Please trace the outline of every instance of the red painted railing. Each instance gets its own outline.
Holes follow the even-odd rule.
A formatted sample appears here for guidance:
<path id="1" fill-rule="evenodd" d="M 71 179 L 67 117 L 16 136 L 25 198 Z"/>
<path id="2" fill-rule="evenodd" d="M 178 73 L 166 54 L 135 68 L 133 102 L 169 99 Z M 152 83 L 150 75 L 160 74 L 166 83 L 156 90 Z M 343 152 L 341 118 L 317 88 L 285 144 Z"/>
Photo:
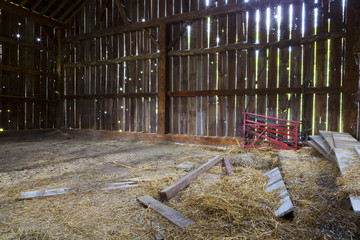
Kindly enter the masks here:
<path id="1" fill-rule="evenodd" d="M 267 116 L 244 112 L 243 129 L 242 133 L 243 139 L 243 148 L 248 147 L 266 147 L 263 145 L 256 145 L 259 139 L 271 142 L 271 146 L 278 149 L 283 149 L 296 150 L 298 147 L 298 129 L 300 122 L 283 119 L 276 118 Z"/>

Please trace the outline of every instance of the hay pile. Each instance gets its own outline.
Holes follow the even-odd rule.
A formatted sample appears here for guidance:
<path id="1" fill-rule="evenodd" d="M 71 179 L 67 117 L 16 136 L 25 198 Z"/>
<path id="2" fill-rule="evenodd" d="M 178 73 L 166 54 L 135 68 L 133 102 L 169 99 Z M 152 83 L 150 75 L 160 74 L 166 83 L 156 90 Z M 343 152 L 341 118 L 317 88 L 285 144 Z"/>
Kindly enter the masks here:
<path id="1" fill-rule="evenodd" d="M 292 219 L 275 219 L 274 212 L 278 205 L 278 192 L 264 193 L 267 179 L 262 175 L 269 169 L 235 166 L 233 176 L 224 176 L 225 169 L 217 164 L 165 204 L 181 212 L 196 223 L 185 229 L 180 229 L 154 211 L 141 205 L 135 198 L 148 194 L 158 199 L 158 192 L 189 173 L 181 170 L 175 170 L 175 166 L 184 161 L 191 161 L 197 167 L 218 154 L 233 160 L 240 153 L 252 152 L 257 158 L 271 158 L 273 163 L 272 167 L 279 166 L 277 151 L 268 149 L 245 149 L 235 148 L 230 151 L 192 147 L 135 142 L 130 144 L 136 151 L 117 153 L 94 159 L 86 158 L 62 163 L 65 170 L 52 171 L 60 165 L 48 165 L 55 168 L 34 169 L 0 174 L 0 211 L 7 217 L 0 219 L 0 237 L 6 239 L 153 239 L 160 236 L 170 239 L 336 239 L 359 238 L 359 218 L 344 206 L 347 196 L 337 189 L 336 180 L 338 174 L 336 165 L 320 158 L 315 158 L 311 150 L 299 150 L 302 159 L 281 164 L 283 176 L 294 204 L 297 208 Z M 15 201 L 16 196 L 22 191 L 71 186 L 75 183 L 84 186 L 96 180 L 100 182 L 117 182 L 121 178 L 134 178 L 145 179 L 140 183 L 140 187 L 113 191 L 98 191 L 83 189 L 56 197 L 26 201 Z M 126 169 L 113 165 L 110 161 L 118 161 L 134 169 Z M 111 142 L 114 149 L 119 149 L 119 144 L 125 144 L 125 140 L 120 143 Z M 98 145 L 110 147 L 110 142 L 105 142 Z"/>

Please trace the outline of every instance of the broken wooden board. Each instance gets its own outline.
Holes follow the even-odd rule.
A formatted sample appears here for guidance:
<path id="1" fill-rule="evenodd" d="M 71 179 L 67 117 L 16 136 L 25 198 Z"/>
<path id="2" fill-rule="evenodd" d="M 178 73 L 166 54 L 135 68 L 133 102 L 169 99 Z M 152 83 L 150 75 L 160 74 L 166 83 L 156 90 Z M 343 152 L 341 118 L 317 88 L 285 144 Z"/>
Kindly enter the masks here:
<path id="1" fill-rule="evenodd" d="M 350 196 L 350 201 L 355 214 L 358 214 L 359 216 L 360 212 L 360 197 L 352 196 Z"/>
<path id="2" fill-rule="evenodd" d="M 176 225 L 181 228 L 183 228 L 190 225 L 195 223 L 195 222 L 187 218 L 181 213 L 177 211 L 158 201 L 149 195 L 144 195 L 146 196 L 139 197 L 137 198 L 141 203 L 150 208 L 154 210 L 161 215 Z"/>
<path id="3" fill-rule="evenodd" d="M 353 147 L 360 144 L 357 140 L 348 133 L 333 133 L 333 138 L 335 146 L 335 147 L 340 148 L 346 148 Z"/>
<path id="4" fill-rule="evenodd" d="M 232 173 L 232 166 L 227 158 L 223 158 L 223 167 L 227 168 L 226 169 L 226 175 L 231 175 Z"/>
<path id="5" fill-rule="evenodd" d="M 278 218 L 282 217 L 287 214 L 293 211 L 294 207 L 289 196 L 289 194 L 287 190 L 280 171 L 278 167 L 277 167 L 263 175 L 269 178 L 267 183 L 267 187 L 265 190 L 265 192 L 275 191 L 279 191 L 280 197 L 281 198 L 280 202 L 280 206 L 275 212 L 275 216 Z"/>
<path id="6" fill-rule="evenodd" d="M 90 186 L 71 188 L 65 188 L 55 189 L 43 190 L 35 191 L 21 192 L 21 195 L 16 199 L 19 200 L 27 200 L 39 198 L 43 198 L 55 196 L 64 194 L 71 191 L 82 189 L 101 190 L 115 190 L 128 188 L 140 186 L 139 185 L 134 183 L 137 183 L 132 181 L 128 181 L 126 182 L 121 182 L 108 184 L 100 188 L 98 186 L 94 188 L 94 186 Z"/>
<path id="7" fill-rule="evenodd" d="M 206 163 L 201 166 L 176 182 L 163 190 L 159 193 L 161 201 L 162 200 L 168 200 L 174 196 L 180 191 L 186 187 L 200 175 L 208 170 L 220 161 L 222 160 L 222 156 L 217 156 L 211 159 Z"/>
<path id="8" fill-rule="evenodd" d="M 176 166 L 175 168 L 179 170 L 190 171 L 194 168 L 194 164 L 190 162 L 186 161 L 187 162 L 184 162 Z"/>
<path id="9" fill-rule="evenodd" d="M 291 212 L 294 210 L 294 207 L 292 202 L 289 196 L 286 196 L 280 200 L 281 206 L 276 210 L 275 211 L 275 216 L 279 218 L 280 217 L 282 217 Z"/>
<path id="10" fill-rule="evenodd" d="M 58 195 L 62 195 L 68 192 L 71 188 L 60 188 L 58 189 L 54 189 L 44 190 L 34 191 L 22 192 L 21 195 L 16 199 L 21 200 L 31 199 L 40 198 L 44 198 Z"/>
<path id="11" fill-rule="evenodd" d="M 330 149 L 331 149 L 335 148 L 335 144 L 334 142 L 332 133 L 335 133 L 331 131 L 319 131 L 320 135 L 325 141 L 325 142 L 329 148 Z"/>
<path id="12" fill-rule="evenodd" d="M 134 184 L 134 182 L 119 182 L 115 183 L 112 183 L 107 186 L 103 188 L 100 189 L 103 190 L 115 190 L 128 188 L 135 187 L 136 187 L 140 186 L 138 184 Z"/>
<path id="13" fill-rule="evenodd" d="M 309 137 L 313 140 L 308 142 L 311 146 L 325 157 L 329 160 L 331 161 L 335 161 L 335 159 L 334 155 L 333 155 L 331 150 L 328 145 L 329 144 L 326 144 L 324 139 L 320 136 L 318 135 L 314 135 Z"/>

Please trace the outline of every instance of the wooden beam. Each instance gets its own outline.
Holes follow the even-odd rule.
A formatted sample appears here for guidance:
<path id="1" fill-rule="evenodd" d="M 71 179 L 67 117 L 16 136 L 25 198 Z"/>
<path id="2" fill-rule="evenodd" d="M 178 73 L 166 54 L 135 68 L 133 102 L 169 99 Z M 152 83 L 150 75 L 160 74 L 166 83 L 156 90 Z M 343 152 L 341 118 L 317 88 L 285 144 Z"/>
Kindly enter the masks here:
<path id="1" fill-rule="evenodd" d="M 158 53 L 154 53 L 152 54 L 148 54 L 133 56 L 128 56 L 115 59 L 99 61 L 90 62 L 86 63 L 78 63 L 68 64 L 64 64 L 64 68 L 73 68 L 82 67 L 97 66 L 113 64 L 116 64 L 128 61 L 134 61 L 141 60 L 154 59 L 159 57 L 161 55 Z"/>
<path id="2" fill-rule="evenodd" d="M 79 46 L 80 41 L 73 43 L 71 48 L 69 49 L 68 50 L 65 55 L 64 59 L 62 60 L 62 64 L 66 63 L 69 59 L 72 53 L 74 52 L 75 48 L 75 46 L 76 48 L 78 44 Z"/>
<path id="3" fill-rule="evenodd" d="M 214 8 L 210 8 L 202 10 L 179 14 L 161 18 L 151 19 L 147 21 L 134 23 L 127 25 L 120 26 L 98 31 L 90 33 L 80 34 L 75 36 L 71 36 L 67 37 L 64 41 L 72 41 L 98 37 L 122 33 L 124 32 L 140 30 L 139 29 L 159 26 L 162 23 L 169 23 L 184 22 L 188 20 L 191 21 L 207 17 L 215 16 L 219 16 L 228 14 L 229 15 L 260 8 L 260 9 L 264 9 L 269 6 L 267 1 L 255 2 L 256 1 L 248 3 L 240 3 L 225 5 Z M 286 5 L 289 4 L 297 5 L 298 4 L 302 4 L 303 1 L 293 0 L 282 0 L 282 4 Z M 305 0 L 308 4 L 308 6 L 312 6 L 314 7 L 319 6 L 319 3 L 315 3 L 311 0 Z M 273 6 L 277 6 L 278 3 L 275 0 Z"/>
<path id="4" fill-rule="evenodd" d="M 0 70 L 13 72 L 20 73 L 24 74 L 45 76 L 52 77 L 56 77 L 56 74 L 49 73 L 47 72 L 39 71 L 31 69 L 26 69 L 12 66 L 4 65 L 0 64 Z"/>
<path id="5" fill-rule="evenodd" d="M 44 15 L 46 12 L 57 0 L 52 0 L 50 1 L 49 1 L 47 5 L 45 5 L 47 6 L 43 8 L 40 13 L 42 15 Z"/>
<path id="6" fill-rule="evenodd" d="M 31 11 L 35 11 L 35 10 L 40 4 L 43 0 L 39 0 L 37 1 L 33 4 L 32 4 L 30 9 Z"/>
<path id="7" fill-rule="evenodd" d="M 124 138 L 136 140 L 140 140 L 159 141 L 166 141 L 182 143 L 205 144 L 203 145 L 230 146 L 234 145 L 238 146 L 238 138 L 228 137 L 217 137 L 195 136 L 184 135 L 162 134 L 146 133 L 128 132 L 108 131 L 104 130 L 98 131 L 99 130 L 73 129 L 62 129 L 62 131 L 73 134 L 80 133 L 85 133 L 91 135 L 97 136 L 101 135 L 103 136 Z"/>
<path id="8" fill-rule="evenodd" d="M 55 52 L 55 50 L 47 47 L 45 47 L 39 44 L 35 44 L 33 43 L 16 40 L 13 38 L 11 38 L 0 36 L 0 42 L 12 44 L 21 46 L 35 49 L 42 50 L 49 52 Z"/>
<path id="9" fill-rule="evenodd" d="M 325 34 L 320 34 L 298 39 L 285 40 L 273 42 L 262 44 L 251 43 L 245 42 L 241 42 L 220 46 L 209 48 L 194 49 L 188 50 L 170 51 L 168 56 L 183 56 L 202 55 L 211 54 L 221 52 L 229 51 L 254 49 L 279 48 L 287 48 L 290 46 L 296 46 L 310 44 L 314 43 L 316 41 L 323 41 L 329 39 L 334 39 L 341 38 L 345 36 L 343 33 L 323 33 Z"/>
<path id="10" fill-rule="evenodd" d="M 66 24 L 67 24 L 79 13 L 88 2 L 90 0 L 83 0 L 82 4 L 79 6 L 78 7 L 75 11 L 73 11 L 72 15 L 65 21 L 63 22 Z"/>
<path id="11" fill-rule="evenodd" d="M 63 7 L 71 0 L 62 0 L 60 5 L 51 13 L 49 17 L 52 18 L 61 10 L 63 9 Z"/>
<path id="12" fill-rule="evenodd" d="M 56 70 L 57 73 L 56 90 L 57 103 L 56 110 L 56 127 L 58 128 L 62 127 L 62 114 L 63 90 L 62 65 L 62 47 L 61 42 L 62 32 L 61 30 L 57 30 L 56 35 L 58 45 L 57 49 L 58 51 L 57 55 Z"/>
<path id="13" fill-rule="evenodd" d="M 106 8 L 108 7 L 109 0 L 104 0 L 103 3 L 101 10 L 96 14 L 96 24 L 94 29 L 98 29 L 102 20 L 102 19 L 106 12 Z"/>
<path id="14" fill-rule="evenodd" d="M 65 95 L 64 98 L 67 99 L 107 99 L 126 98 L 141 98 L 146 97 L 144 98 L 152 97 L 156 97 L 157 95 L 157 93 L 117 93 L 119 94 L 115 94 L 97 95 Z"/>
<path id="15" fill-rule="evenodd" d="M 49 33 L 45 26 L 42 26 L 42 29 L 44 32 L 48 37 L 50 41 L 53 45 L 56 49 L 57 47 L 57 43 L 52 35 L 52 34 Z"/>
<path id="16" fill-rule="evenodd" d="M 24 6 L 28 1 L 29 0 L 24 0 L 22 1 L 21 1 L 19 5 L 22 6 Z"/>
<path id="17" fill-rule="evenodd" d="M 292 94 L 299 94 L 303 93 L 303 88 L 282 88 L 260 89 L 244 89 L 222 90 L 214 90 L 192 91 L 187 91 L 167 92 L 168 96 L 173 97 L 186 97 L 207 96 L 225 96 L 244 95 L 248 95 L 254 92 L 254 94 L 261 95 Z M 340 94 L 345 89 L 341 87 L 332 88 L 334 87 L 317 87 L 315 88 L 306 88 L 304 94 Z"/>
<path id="18" fill-rule="evenodd" d="M 64 12 L 66 13 L 62 13 L 64 14 L 60 16 L 59 21 L 63 21 L 66 16 L 71 12 L 72 12 L 72 11 L 81 1 L 82 0 L 77 0 Z"/>
<path id="19" fill-rule="evenodd" d="M 0 8 L 4 11 L 11 13 L 15 15 L 23 17 L 28 18 L 41 24 L 49 26 L 53 28 L 64 28 L 64 24 L 61 23 L 52 19 L 45 17 L 26 9 L 19 6 L 13 3 L 2 1 L 0 1 Z"/>
<path id="20" fill-rule="evenodd" d="M 183 228 L 190 225 L 195 223 L 195 222 L 187 218 L 181 213 L 163 204 L 155 199 L 149 195 L 145 195 L 147 196 L 138 197 L 137 199 L 143 204 L 147 207 L 148 207 L 154 210 L 161 215 L 176 225 L 181 228 Z"/>
<path id="21" fill-rule="evenodd" d="M 124 23 L 124 25 L 128 25 L 132 22 L 125 10 L 125 8 L 121 2 L 119 1 L 121 0 L 114 0 L 116 5 L 117 5 L 117 7 L 119 11 L 121 17 Z"/>
<path id="22" fill-rule="evenodd" d="M 159 65 L 158 72 L 159 70 L 158 91 L 158 116 L 157 129 L 157 133 L 164 134 L 168 133 L 169 122 L 168 105 L 168 100 L 166 92 L 168 87 L 167 84 L 167 37 L 167 33 L 166 28 L 167 26 L 165 22 L 160 24 L 160 46 L 159 48 L 160 52 L 159 61 Z"/>
<path id="23" fill-rule="evenodd" d="M 181 27 L 180 31 L 179 32 L 175 37 L 173 41 L 171 42 L 167 48 L 168 51 L 170 51 L 170 50 L 176 43 L 184 34 L 187 30 L 188 25 L 191 25 L 191 21 L 186 21 Z"/>
<path id="24" fill-rule="evenodd" d="M 357 0 L 348 0 L 346 8 L 347 9 L 346 20 L 347 25 L 346 30 L 347 35 L 346 42 L 345 70 L 345 76 L 344 83 L 345 91 L 354 91 L 358 90 L 358 85 L 359 79 L 358 72 L 358 68 L 355 62 L 352 50 L 353 47 L 359 39 L 359 11 L 356 7 Z M 357 126 L 357 116 L 356 105 L 352 98 L 352 96 L 348 94 L 343 94 L 343 104 L 344 108 L 343 115 L 343 124 L 344 122 L 343 131 L 348 132 L 356 136 L 357 129 L 352 128 L 353 125 Z"/>
<path id="25" fill-rule="evenodd" d="M 46 104 L 56 104 L 56 101 L 41 99 L 31 98 L 27 97 L 13 96 L 4 95 L 0 95 L 0 102 L 15 102 L 22 103 L 26 102 L 29 103 Z"/>
<path id="26" fill-rule="evenodd" d="M 180 191 L 186 187 L 200 175 L 205 172 L 211 168 L 216 164 L 222 160 L 222 156 L 217 156 L 211 159 L 206 163 L 201 166 L 176 182 L 163 190 L 159 193 L 161 199 L 164 200 L 168 200 L 174 196 Z"/>
<path id="27" fill-rule="evenodd" d="M 145 31 L 147 30 L 143 28 L 142 30 L 153 42 L 154 43 L 159 47 L 160 45 L 158 41 L 147 31 Z"/>

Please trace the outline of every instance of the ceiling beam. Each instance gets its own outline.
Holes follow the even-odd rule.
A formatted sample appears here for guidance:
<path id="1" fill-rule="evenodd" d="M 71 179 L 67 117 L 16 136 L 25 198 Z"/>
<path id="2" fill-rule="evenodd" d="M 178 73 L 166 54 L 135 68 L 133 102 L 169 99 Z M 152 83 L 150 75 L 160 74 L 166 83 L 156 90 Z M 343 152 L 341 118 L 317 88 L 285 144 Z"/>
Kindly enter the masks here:
<path id="1" fill-rule="evenodd" d="M 42 1 L 43 0 L 39 0 L 33 4 L 30 9 L 32 11 L 33 11 L 39 6 Z"/>
<path id="2" fill-rule="evenodd" d="M 53 18 L 66 4 L 71 0 L 63 0 L 59 6 L 50 14 L 50 18 Z"/>
<path id="3" fill-rule="evenodd" d="M 54 4 L 56 0 L 52 0 L 46 5 L 47 6 L 43 8 L 40 13 L 42 15 L 44 15 L 49 8 Z"/>
<path id="4" fill-rule="evenodd" d="M 80 12 L 87 3 L 89 0 L 84 0 L 81 5 L 77 7 L 77 8 L 72 14 L 66 21 L 64 21 L 65 24 L 69 23 L 74 16 Z"/>
<path id="5" fill-rule="evenodd" d="M 72 4 L 59 19 L 61 21 L 63 21 L 64 20 L 67 15 L 68 17 L 68 15 L 81 1 L 82 0 L 78 0 Z"/>
<path id="6" fill-rule="evenodd" d="M 28 1 L 29 0 L 23 0 L 22 2 L 21 0 L 20 6 L 24 6 Z"/>
<path id="7" fill-rule="evenodd" d="M 64 24 L 61 23 L 52 19 L 45 17 L 26 9 L 21 7 L 18 5 L 9 2 L 1 1 L 0 2 L 0 8 L 5 11 L 15 15 L 23 17 L 28 18 L 41 24 L 49 26 L 55 28 L 65 28 Z"/>

